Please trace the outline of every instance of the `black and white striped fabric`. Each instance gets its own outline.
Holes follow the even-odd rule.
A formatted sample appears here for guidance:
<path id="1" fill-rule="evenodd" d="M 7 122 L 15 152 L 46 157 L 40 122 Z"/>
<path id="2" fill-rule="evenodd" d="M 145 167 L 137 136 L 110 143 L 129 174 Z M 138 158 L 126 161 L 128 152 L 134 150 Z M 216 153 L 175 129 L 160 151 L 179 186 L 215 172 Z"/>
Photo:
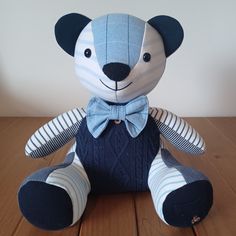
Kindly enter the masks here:
<path id="1" fill-rule="evenodd" d="M 154 118 L 159 129 L 164 138 L 165 138 L 171 143 L 178 149 L 185 152 L 192 154 L 197 155 L 203 154 L 205 150 L 205 143 L 203 139 L 195 129 L 191 127 L 188 123 L 181 118 L 170 112 L 169 111 L 158 108 L 150 108 L 149 112 L 152 117 Z"/>
<path id="2" fill-rule="evenodd" d="M 25 148 L 25 155 L 36 158 L 46 156 L 52 153 L 64 145 L 72 139 L 77 133 L 80 126 L 82 119 L 87 115 L 84 109 L 77 108 L 72 110 L 71 110 L 60 115 L 55 118 L 44 125 L 35 132 L 28 141 Z"/>

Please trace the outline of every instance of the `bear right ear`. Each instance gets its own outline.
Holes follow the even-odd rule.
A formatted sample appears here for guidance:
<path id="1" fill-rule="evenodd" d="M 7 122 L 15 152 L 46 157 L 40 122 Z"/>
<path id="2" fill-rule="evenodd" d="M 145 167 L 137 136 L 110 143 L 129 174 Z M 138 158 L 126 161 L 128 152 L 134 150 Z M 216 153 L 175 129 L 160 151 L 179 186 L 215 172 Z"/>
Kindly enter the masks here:
<path id="1" fill-rule="evenodd" d="M 178 49 L 181 44 L 183 40 L 184 34 L 183 29 L 180 23 L 175 19 L 171 17 L 163 15 L 158 16 L 154 17 L 147 22 L 158 31 L 162 37 L 165 49 L 165 52 L 167 58 L 169 56 Z"/>
<path id="2" fill-rule="evenodd" d="M 85 26 L 92 20 L 87 17 L 77 13 L 71 13 L 61 17 L 57 22 L 55 26 L 55 36 L 57 41 L 61 48 L 69 54 L 69 55 L 74 56 L 74 53 L 76 42 L 81 32 L 85 27 Z"/>

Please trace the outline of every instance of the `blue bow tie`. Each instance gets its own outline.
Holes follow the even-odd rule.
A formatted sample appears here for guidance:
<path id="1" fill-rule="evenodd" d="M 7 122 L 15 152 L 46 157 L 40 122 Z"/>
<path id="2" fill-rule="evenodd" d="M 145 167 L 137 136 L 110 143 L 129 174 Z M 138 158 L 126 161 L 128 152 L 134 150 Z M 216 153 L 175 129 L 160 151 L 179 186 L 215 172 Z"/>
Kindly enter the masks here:
<path id="1" fill-rule="evenodd" d="M 125 105 L 110 105 L 101 99 L 94 96 L 89 102 L 87 109 L 87 114 L 86 116 L 88 129 L 95 139 L 102 133 L 107 126 L 109 120 L 120 120 L 124 121 L 127 129 L 129 133 L 133 138 L 138 136 L 141 131 L 143 130 L 146 125 L 148 117 L 148 113 L 149 109 L 148 100 L 146 96 L 141 96 L 131 101 Z"/>

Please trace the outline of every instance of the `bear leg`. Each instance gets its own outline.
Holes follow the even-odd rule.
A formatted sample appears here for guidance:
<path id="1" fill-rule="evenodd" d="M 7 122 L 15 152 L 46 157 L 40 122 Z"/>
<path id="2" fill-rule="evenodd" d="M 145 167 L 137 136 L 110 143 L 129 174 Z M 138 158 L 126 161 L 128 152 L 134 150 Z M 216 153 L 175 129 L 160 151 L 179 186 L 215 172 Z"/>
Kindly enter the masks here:
<path id="1" fill-rule="evenodd" d="M 18 194 L 18 198 L 19 206 L 22 212 L 22 213 L 29 222 L 38 227 L 47 230 L 58 230 L 74 224 L 79 220 L 85 208 L 87 200 L 87 196 L 90 190 L 90 184 L 82 165 L 74 152 L 68 154 L 65 162 L 59 165 L 42 169 L 27 177 L 20 187 Z"/>
<path id="2" fill-rule="evenodd" d="M 148 182 L 155 208 L 158 215 L 164 222 L 170 225 L 180 227 L 189 227 L 201 221 L 208 213 L 212 205 L 213 199 L 213 191 L 212 186 L 208 178 L 198 171 L 192 168 L 185 167 L 175 160 L 175 159 L 168 150 L 162 149 L 161 151 L 154 160 L 150 168 Z"/>

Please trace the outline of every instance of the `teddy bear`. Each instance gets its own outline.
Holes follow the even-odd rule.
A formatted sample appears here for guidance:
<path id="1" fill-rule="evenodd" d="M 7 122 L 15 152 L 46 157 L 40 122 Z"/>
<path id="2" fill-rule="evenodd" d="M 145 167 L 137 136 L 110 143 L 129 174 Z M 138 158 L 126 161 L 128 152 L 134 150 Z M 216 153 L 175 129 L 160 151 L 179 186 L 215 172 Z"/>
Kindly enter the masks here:
<path id="1" fill-rule="evenodd" d="M 184 35 L 182 27 L 178 21 L 172 17 L 164 15 L 156 16 L 146 22 L 134 16 L 126 14 L 108 14 L 92 20 L 84 15 L 76 13 L 71 13 L 60 17 L 55 26 L 55 36 L 59 46 L 75 60 L 75 71 L 81 83 L 93 94 L 86 108 L 75 108 L 60 115 L 50 121 L 37 130 L 29 139 L 25 148 L 26 155 L 35 158 L 47 156 L 60 148 L 74 138 L 75 141 L 68 152 L 63 163 L 41 169 L 27 177 L 20 186 L 18 194 L 18 201 L 21 212 L 30 223 L 40 228 L 48 230 L 58 230 L 75 224 L 84 212 L 89 194 L 108 194 L 122 192 L 129 192 L 150 191 L 154 207 L 159 218 L 166 224 L 178 227 L 189 227 L 199 222 L 208 214 L 213 202 L 213 188 L 208 178 L 200 172 L 180 164 L 165 146 L 163 140 L 167 141 L 179 150 L 194 155 L 202 155 L 205 151 L 205 142 L 196 130 L 181 118 L 167 110 L 150 106 L 146 95 L 154 89 L 164 72 L 167 58 L 175 52 L 182 43 Z"/>

